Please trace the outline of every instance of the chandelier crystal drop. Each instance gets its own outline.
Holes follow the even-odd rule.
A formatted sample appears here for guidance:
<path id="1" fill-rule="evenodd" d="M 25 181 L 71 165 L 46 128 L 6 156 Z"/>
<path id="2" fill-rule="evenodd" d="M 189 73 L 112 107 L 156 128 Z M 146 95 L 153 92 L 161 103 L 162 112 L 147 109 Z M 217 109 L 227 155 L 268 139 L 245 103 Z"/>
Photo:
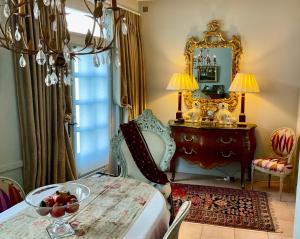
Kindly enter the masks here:
<path id="1" fill-rule="evenodd" d="M 51 86 L 52 82 L 51 81 L 51 75 L 48 73 L 45 78 L 45 82 L 46 86 Z"/>
<path id="2" fill-rule="evenodd" d="M 111 64 L 111 54 L 108 52 L 106 56 L 106 64 L 109 65 Z"/>
<path id="3" fill-rule="evenodd" d="M 26 68 L 26 61 L 23 54 L 20 55 L 19 63 L 20 67 L 24 68 L 25 66 Z"/>
<path id="4" fill-rule="evenodd" d="M 50 76 L 50 78 L 51 84 L 55 84 L 59 82 L 57 81 L 59 81 L 57 76 L 54 70 Z"/>
<path id="5" fill-rule="evenodd" d="M 15 35 L 15 39 L 16 41 L 20 41 L 21 39 L 21 33 L 20 35 L 18 24 L 16 27 Z"/>
<path id="6" fill-rule="evenodd" d="M 51 2 L 50 0 L 43 0 L 44 5 L 46 6 L 50 6 Z"/>
<path id="7" fill-rule="evenodd" d="M 121 25 L 121 29 L 123 34 L 126 35 L 128 34 L 128 28 L 126 22 L 126 18 L 123 18 L 122 21 Z"/>
<path id="8" fill-rule="evenodd" d="M 39 10 L 37 1 L 35 1 L 34 4 L 34 10 L 33 11 L 35 20 L 38 20 L 39 16 Z"/>
<path id="9" fill-rule="evenodd" d="M 99 54 L 94 54 L 93 59 L 93 63 L 95 67 L 100 67 L 100 61 L 98 55 Z"/>
<path id="10" fill-rule="evenodd" d="M 67 26 L 67 15 L 66 2 L 71 0 L 4 0 L 2 7 L 5 18 L 0 23 L 0 46 L 19 54 L 19 64 L 22 69 L 27 66 L 25 55 L 29 55 L 33 56 L 39 66 L 47 68 L 47 74 L 45 78 L 45 84 L 48 86 L 63 82 L 67 85 L 71 85 L 71 75 L 69 71 L 72 61 L 82 55 L 93 55 L 93 61 L 95 66 L 105 65 L 111 63 L 111 54 L 98 54 L 114 48 L 116 31 L 118 24 L 120 24 L 121 32 L 127 35 L 128 29 L 124 16 L 115 13 L 119 11 L 116 0 L 111 0 L 111 4 L 107 5 L 106 0 L 80 0 L 86 7 L 86 17 L 92 19 L 93 23 L 93 27 L 82 37 L 85 39 L 82 48 L 71 48 L 71 35 Z M 120 57 L 118 52 L 116 52 L 114 61 L 116 66 L 120 67 Z M 112 17 L 112 29 L 107 22 L 108 17 Z M 32 39 L 32 31 L 40 39 Z M 28 29 L 29 26 L 34 29 Z"/>

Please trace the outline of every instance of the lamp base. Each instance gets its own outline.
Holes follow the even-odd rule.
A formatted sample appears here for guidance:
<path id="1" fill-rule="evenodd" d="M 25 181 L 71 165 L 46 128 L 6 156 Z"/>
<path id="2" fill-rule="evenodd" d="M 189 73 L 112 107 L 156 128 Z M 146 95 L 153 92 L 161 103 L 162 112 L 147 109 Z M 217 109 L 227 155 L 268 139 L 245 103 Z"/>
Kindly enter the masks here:
<path id="1" fill-rule="evenodd" d="M 242 123 L 246 122 L 246 115 L 244 114 L 240 114 L 239 117 L 239 122 L 244 122 Z"/>
<path id="2" fill-rule="evenodd" d="M 184 123 L 184 119 L 181 111 L 177 111 L 176 114 L 176 118 L 175 123 Z"/>
<path id="3" fill-rule="evenodd" d="M 184 122 L 184 118 L 179 118 L 181 119 L 177 119 L 176 118 L 175 123 L 183 124 Z"/>

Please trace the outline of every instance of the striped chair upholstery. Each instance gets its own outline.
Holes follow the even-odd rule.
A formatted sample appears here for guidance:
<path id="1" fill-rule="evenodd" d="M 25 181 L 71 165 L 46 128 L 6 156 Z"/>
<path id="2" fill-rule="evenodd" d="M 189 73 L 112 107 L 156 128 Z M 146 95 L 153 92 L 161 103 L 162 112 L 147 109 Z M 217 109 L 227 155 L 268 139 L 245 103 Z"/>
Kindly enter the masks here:
<path id="1" fill-rule="evenodd" d="M 263 158 L 261 159 L 255 159 L 253 162 L 254 165 L 268 170 L 276 172 L 285 174 L 289 174 L 292 172 L 293 168 L 294 167 L 285 160 L 280 159 L 276 158 Z"/>
<path id="2" fill-rule="evenodd" d="M 273 152 L 277 155 L 282 158 L 288 158 L 292 151 L 294 147 L 296 141 L 295 134 L 293 130 L 289 128 L 281 128 L 274 131 L 271 137 L 271 143 Z"/>
<path id="3" fill-rule="evenodd" d="M 293 130 L 287 127 L 283 127 L 275 130 L 271 136 L 271 143 L 272 155 L 267 157 L 259 158 L 252 160 L 252 188 L 253 186 L 253 178 L 254 170 L 257 170 L 261 172 L 269 174 L 269 187 L 270 185 L 270 181 L 271 175 L 280 176 L 280 200 L 281 198 L 283 185 L 283 181 L 286 176 L 292 173 L 293 169 L 293 165 L 291 163 L 292 156 L 296 145 L 296 136 Z"/>
<path id="4" fill-rule="evenodd" d="M 0 177 L 0 213 L 6 210 L 20 202 L 24 200 L 25 194 L 22 188 L 18 183 L 11 179 L 4 177 Z"/>

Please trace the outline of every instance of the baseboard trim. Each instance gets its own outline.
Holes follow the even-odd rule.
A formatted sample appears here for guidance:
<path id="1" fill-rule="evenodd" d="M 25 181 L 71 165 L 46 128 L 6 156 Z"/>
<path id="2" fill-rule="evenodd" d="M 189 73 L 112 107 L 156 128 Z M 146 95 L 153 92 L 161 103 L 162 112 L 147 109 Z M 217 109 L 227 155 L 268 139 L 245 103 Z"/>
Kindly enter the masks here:
<path id="1" fill-rule="evenodd" d="M 4 173 L 10 171 L 18 169 L 23 167 L 23 162 L 20 160 L 12 162 L 1 163 L 0 172 L 0 173 Z"/>

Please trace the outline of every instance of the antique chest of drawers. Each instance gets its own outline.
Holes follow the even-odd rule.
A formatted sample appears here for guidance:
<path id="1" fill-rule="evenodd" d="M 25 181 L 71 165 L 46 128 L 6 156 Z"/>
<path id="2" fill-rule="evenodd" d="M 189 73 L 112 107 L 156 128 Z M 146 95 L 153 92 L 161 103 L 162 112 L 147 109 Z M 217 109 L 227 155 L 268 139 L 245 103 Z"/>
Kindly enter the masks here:
<path id="1" fill-rule="evenodd" d="M 176 143 L 176 151 L 171 161 L 170 171 L 172 172 L 172 180 L 175 180 L 176 160 L 179 157 L 193 164 L 195 164 L 203 168 L 209 169 L 226 165 L 238 160 L 241 164 L 241 180 L 242 188 L 244 185 L 244 176 L 246 169 L 248 172 L 248 177 L 250 180 L 251 174 L 251 161 L 253 160 L 256 146 L 255 131 L 256 125 L 252 124 L 244 124 L 237 126 L 203 126 L 199 123 L 186 123 L 180 124 L 173 121 L 169 121 L 169 125 L 171 129 L 172 135 Z"/>

